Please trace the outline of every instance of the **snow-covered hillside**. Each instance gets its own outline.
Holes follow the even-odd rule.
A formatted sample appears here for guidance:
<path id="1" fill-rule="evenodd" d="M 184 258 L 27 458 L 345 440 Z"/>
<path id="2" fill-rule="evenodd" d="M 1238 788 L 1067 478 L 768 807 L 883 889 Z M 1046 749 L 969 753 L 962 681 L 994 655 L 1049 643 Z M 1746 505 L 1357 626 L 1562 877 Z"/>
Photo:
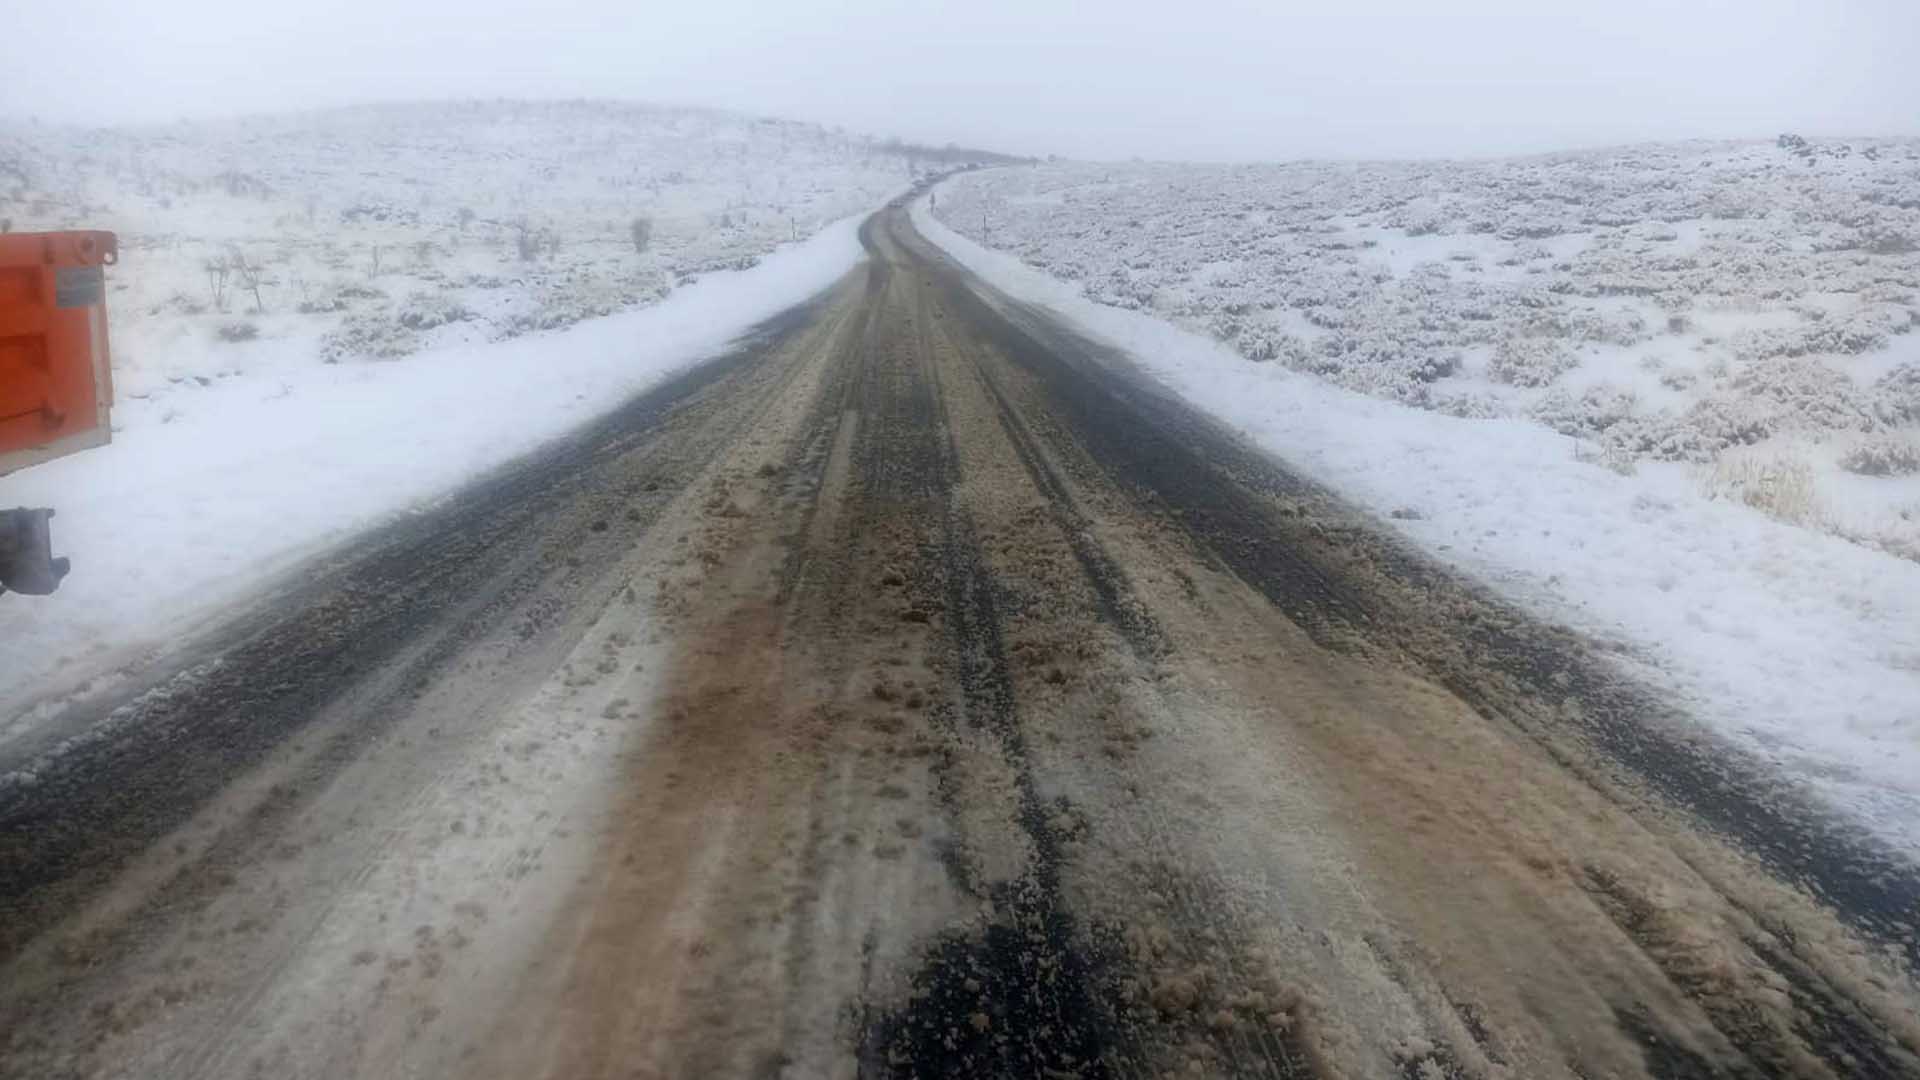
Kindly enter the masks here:
<path id="1" fill-rule="evenodd" d="M 15 231 L 89 227 L 119 232 L 123 261 L 109 276 L 116 377 L 122 399 L 168 398 L 189 408 L 194 390 L 231 374 L 318 363 L 396 359 L 433 345 L 501 340 L 651 303 L 710 271 L 747 268 L 779 244 L 806 237 L 827 223 L 872 207 L 909 181 L 913 162 L 895 147 L 805 124 L 705 111 L 620 104 L 480 102 L 381 106 L 134 129 L 83 130 L 14 124 L 0 126 L 0 215 Z"/>
<path id="2" fill-rule="evenodd" d="M 1582 441 L 1585 453 L 1622 471 L 1650 461 L 1695 465 L 1703 490 L 1915 560 L 1920 553 L 1920 258 L 1920 140 L 1804 140 L 1789 136 L 1776 143 L 1688 143 L 1493 161 L 1245 166 L 1059 164 L 982 173 L 945 186 L 935 214 L 952 229 L 1080 286 L 1094 302 L 1158 315 L 1222 340 L 1250 361 L 1281 364 L 1363 393 L 1463 418 L 1525 418 Z"/>

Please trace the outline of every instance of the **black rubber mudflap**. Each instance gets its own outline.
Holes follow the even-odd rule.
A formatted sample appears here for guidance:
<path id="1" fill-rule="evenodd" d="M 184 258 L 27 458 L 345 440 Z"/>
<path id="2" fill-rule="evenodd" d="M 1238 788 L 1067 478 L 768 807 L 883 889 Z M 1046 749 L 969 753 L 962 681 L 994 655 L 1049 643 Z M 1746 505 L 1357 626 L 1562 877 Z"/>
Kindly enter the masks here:
<path id="1" fill-rule="evenodd" d="M 55 514 L 52 509 L 20 509 L 0 512 L 0 592 L 9 591 L 32 595 L 46 595 L 55 591 L 70 569 L 69 559 L 52 557 L 49 520 Z"/>

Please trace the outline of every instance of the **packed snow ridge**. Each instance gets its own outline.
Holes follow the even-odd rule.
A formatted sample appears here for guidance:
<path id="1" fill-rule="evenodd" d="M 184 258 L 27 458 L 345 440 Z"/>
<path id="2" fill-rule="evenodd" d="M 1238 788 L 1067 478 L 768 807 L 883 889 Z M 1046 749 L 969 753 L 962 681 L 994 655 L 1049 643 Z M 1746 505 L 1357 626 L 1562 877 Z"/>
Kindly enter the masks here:
<path id="1" fill-rule="evenodd" d="M 1786 135 L 1774 143 L 1686 143 L 1491 161 L 1233 166 L 1060 164 L 987 172 L 947 185 L 934 212 L 947 226 L 1079 287 L 1096 303 L 1158 315 L 1226 343 L 1248 360 L 1283 365 L 1365 394 L 1462 418 L 1525 418 L 1582 441 L 1593 457 L 1623 471 L 1645 460 L 1700 464 L 1704 489 L 1908 558 L 1920 556 L 1920 272 L 1920 140 L 1812 140 Z"/>

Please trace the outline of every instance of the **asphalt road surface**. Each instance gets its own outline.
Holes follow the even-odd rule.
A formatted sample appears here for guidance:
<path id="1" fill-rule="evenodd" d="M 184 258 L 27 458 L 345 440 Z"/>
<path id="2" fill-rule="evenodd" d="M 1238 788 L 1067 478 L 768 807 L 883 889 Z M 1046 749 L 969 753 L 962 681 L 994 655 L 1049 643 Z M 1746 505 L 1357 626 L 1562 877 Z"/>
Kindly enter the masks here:
<path id="1" fill-rule="evenodd" d="M 0 749 L 0 1070 L 8 1077 L 1581 1077 L 1920 1077 L 1919 877 L 1619 677 L 1598 645 L 1529 619 L 1398 545 L 1385 530 L 1130 373 L 1124 360 L 985 286 L 931 249 L 896 206 L 865 227 L 870 259 L 832 291 L 594 425 L 279 585 L 231 622 L 155 665 L 38 709 L 51 719 Z"/>

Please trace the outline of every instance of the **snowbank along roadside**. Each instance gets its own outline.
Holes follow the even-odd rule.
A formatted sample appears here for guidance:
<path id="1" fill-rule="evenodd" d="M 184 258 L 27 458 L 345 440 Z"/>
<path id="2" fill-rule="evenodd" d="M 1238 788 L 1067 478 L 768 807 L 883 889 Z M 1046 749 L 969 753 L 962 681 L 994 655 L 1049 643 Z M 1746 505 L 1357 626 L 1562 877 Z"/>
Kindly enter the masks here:
<path id="1" fill-rule="evenodd" d="M 1908 853 L 1920 852 L 1920 564 L 1775 519 L 1741 502 L 1708 499 L 1688 466 L 1661 463 L 1622 473 L 1582 452 L 1580 441 L 1523 418 L 1461 418 L 1359 394 L 1277 365 L 1251 362 L 1228 345 L 1148 314 L 1093 302 L 1083 289 L 970 240 L 940 222 L 924 197 L 912 209 L 917 227 L 966 266 L 1015 298 L 1046 306 L 1133 356 L 1146 373 L 1237 428 L 1259 445 L 1372 511 L 1428 552 L 1467 570 L 1543 617 L 1575 627 L 1612 646 L 1621 663 L 1671 692 L 1701 721 L 1732 737 Z M 957 203 L 950 182 L 939 187 L 939 214 Z"/>
<path id="2" fill-rule="evenodd" d="M 391 364 L 306 365 L 232 376 L 200 389 L 188 404 L 139 398 L 120 403 L 112 445 L 9 476 L 2 483 L 7 503 L 57 506 L 57 548 L 73 560 L 74 572 L 54 598 L 0 602 L 0 739 L 24 730 L 38 718 L 21 705 L 132 659 L 256 587 L 267 577 L 388 516 L 412 508 L 614 407 L 669 374 L 716 353 L 755 324 L 827 288 L 865 257 L 857 236 L 863 214 L 839 221 L 743 270 L 711 273 L 654 306 L 504 343 L 446 345 Z"/>

